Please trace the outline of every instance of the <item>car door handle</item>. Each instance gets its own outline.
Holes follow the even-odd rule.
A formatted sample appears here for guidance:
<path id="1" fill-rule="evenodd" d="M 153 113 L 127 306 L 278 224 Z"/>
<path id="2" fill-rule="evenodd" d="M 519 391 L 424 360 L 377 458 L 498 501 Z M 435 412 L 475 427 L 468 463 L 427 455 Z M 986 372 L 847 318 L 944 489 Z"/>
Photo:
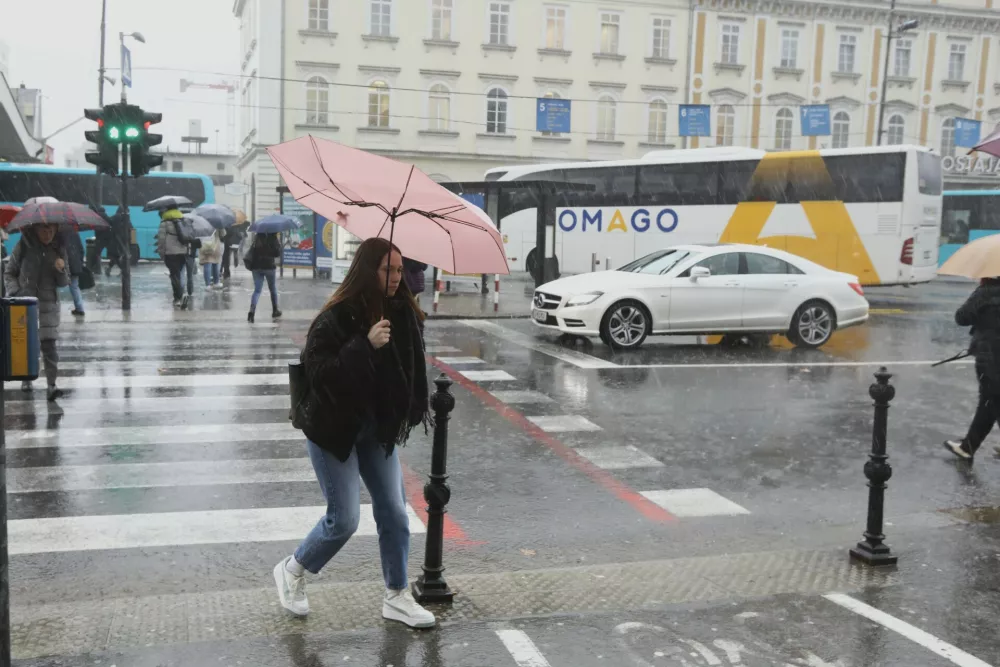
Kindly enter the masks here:
<path id="1" fill-rule="evenodd" d="M 724 285 L 727 287 L 741 287 L 740 283 L 736 282 L 731 282 Z"/>
<path id="2" fill-rule="evenodd" d="M 800 284 L 799 283 L 794 281 L 788 281 L 790 282 L 785 282 L 784 285 L 786 287 L 796 287 Z"/>

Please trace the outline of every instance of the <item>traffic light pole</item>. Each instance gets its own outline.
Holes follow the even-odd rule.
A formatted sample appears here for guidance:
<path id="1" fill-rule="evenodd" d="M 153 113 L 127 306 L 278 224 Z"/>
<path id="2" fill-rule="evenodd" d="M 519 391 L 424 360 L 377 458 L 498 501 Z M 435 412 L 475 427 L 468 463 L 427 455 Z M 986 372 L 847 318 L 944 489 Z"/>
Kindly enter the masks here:
<path id="1" fill-rule="evenodd" d="M 124 168 L 121 173 L 121 202 L 120 209 L 123 214 L 120 218 L 119 229 L 114 230 L 120 244 L 119 259 L 119 266 L 121 273 L 121 299 L 123 311 L 130 311 L 131 305 L 131 260 L 130 256 L 131 236 L 131 225 L 128 192 L 128 183 L 129 179 Z M 129 149 L 127 144 L 122 144 L 121 150 L 124 164 L 129 165 Z"/>

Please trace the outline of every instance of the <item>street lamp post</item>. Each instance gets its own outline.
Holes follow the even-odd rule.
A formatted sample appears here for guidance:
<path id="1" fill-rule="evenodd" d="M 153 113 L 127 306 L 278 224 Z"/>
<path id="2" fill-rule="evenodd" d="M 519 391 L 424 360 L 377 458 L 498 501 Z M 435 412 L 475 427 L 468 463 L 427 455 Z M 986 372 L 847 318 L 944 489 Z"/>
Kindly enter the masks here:
<path id="1" fill-rule="evenodd" d="M 878 121 L 876 145 L 881 145 L 882 143 L 884 121 L 887 90 L 887 82 L 890 58 L 891 58 L 891 43 L 892 39 L 905 32 L 916 28 L 919 23 L 915 18 L 904 22 L 894 29 L 893 24 L 896 0 L 891 0 L 890 11 L 889 9 L 886 42 L 886 50 L 882 78 L 880 104 Z"/>

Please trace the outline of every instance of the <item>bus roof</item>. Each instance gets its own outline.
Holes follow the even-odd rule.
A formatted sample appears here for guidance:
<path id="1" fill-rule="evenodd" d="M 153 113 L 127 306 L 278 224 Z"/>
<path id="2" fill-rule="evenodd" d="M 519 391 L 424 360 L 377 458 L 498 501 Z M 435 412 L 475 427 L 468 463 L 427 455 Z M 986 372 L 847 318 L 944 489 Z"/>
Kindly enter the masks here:
<path id="1" fill-rule="evenodd" d="M 37 163 L 17 163 L 0 161 L 0 171 L 16 171 L 42 173 L 56 173 L 90 175 L 96 175 L 96 168 L 84 168 L 66 167 Z M 172 177 L 208 179 L 206 174 L 191 172 L 151 171 L 146 175 L 154 177 Z"/>
<path id="2" fill-rule="evenodd" d="M 711 147 L 709 148 L 662 150 L 651 151 L 637 159 L 602 161 L 590 161 L 534 164 L 492 168 L 486 172 L 487 180 L 510 180 L 542 171 L 557 169 L 570 169 L 604 167 L 610 168 L 662 163 L 694 163 L 760 159 L 770 151 L 743 147 Z M 915 145 L 902 144 L 889 146 L 875 146 L 819 150 L 819 154 L 825 156 L 855 155 L 904 152 L 911 150 L 922 152 L 932 152 L 928 148 Z M 490 174 L 500 174 L 493 179 L 488 178 Z"/>

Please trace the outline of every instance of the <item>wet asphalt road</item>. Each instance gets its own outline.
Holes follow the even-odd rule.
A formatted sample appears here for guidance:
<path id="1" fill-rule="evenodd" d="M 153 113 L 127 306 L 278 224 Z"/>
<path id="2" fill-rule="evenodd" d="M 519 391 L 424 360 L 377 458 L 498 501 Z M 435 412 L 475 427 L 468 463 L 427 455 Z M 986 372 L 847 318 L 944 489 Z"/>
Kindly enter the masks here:
<path id="1" fill-rule="evenodd" d="M 600 344 L 541 336 L 527 320 L 434 321 L 427 326 L 431 362 L 455 381 L 449 459 L 452 493 L 445 563 L 466 601 L 434 632 L 414 633 L 382 623 L 364 585 L 379 578 L 375 526 L 365 526 L 311 586 L 333 601 L 303 624 L 292 624 L 274 604 L 270 571 L 318 517 L 322 500 L 298 433 L 287 424 L 286 361 L 295 357 L 309 319 L 330 288 L 307 280 L 282 280 L 284 321 L 245 323 L 248 278 L 240 273 L 227 292 L 198 291 L 193 313 L 172 312 L 161 267 L 141 267 L 135 279 L 134 314 L 124 322 L 115 309 L 115 283 L 101 283 L 86 323 L 64 321 L 61 353 L 68 396 L 55 407 L 10 385 L 5 390 L 14 650 L 19 665 L 335 665 L 955 665 L 916 641 L 823 597 L 841 591 L 989 664 L 1000 664 L 995 618 L 1000 606 L 999 462 L 990 456 L 995 434 L 972 466 L 948 459 L 939 442 L 965 431 L 976 398 L 971 364 L 928 365 L 963 348 L 967 334 L 950 317 L 971 286 L 944 282 L 912 289 L 869 290 L 874 315 L 868 325 L 841 332 L 820 352 L 795 351 L 780 339 L 728 349 L 706 339 L 650 339 L 641 351 L 614 355 Z M 864 528 L 867 491 L 861 470 L 870 445 L 872 372 L 887 365 L 897 392 L 889 417 L 889 455 L 894 471 L 887 497 L 887 540 L 901 560 L 897 572 L 875 582 L 840 564 Z M 414 528 L 410 579 L 417 577 L 423 552 L 421 485 L 430 467 L 430 438 L 418 432 L 403 453 Z M 693 567 L 678 589 L 655 573 Z M 739 554 L 739 566 L 712 559 Z"/>

